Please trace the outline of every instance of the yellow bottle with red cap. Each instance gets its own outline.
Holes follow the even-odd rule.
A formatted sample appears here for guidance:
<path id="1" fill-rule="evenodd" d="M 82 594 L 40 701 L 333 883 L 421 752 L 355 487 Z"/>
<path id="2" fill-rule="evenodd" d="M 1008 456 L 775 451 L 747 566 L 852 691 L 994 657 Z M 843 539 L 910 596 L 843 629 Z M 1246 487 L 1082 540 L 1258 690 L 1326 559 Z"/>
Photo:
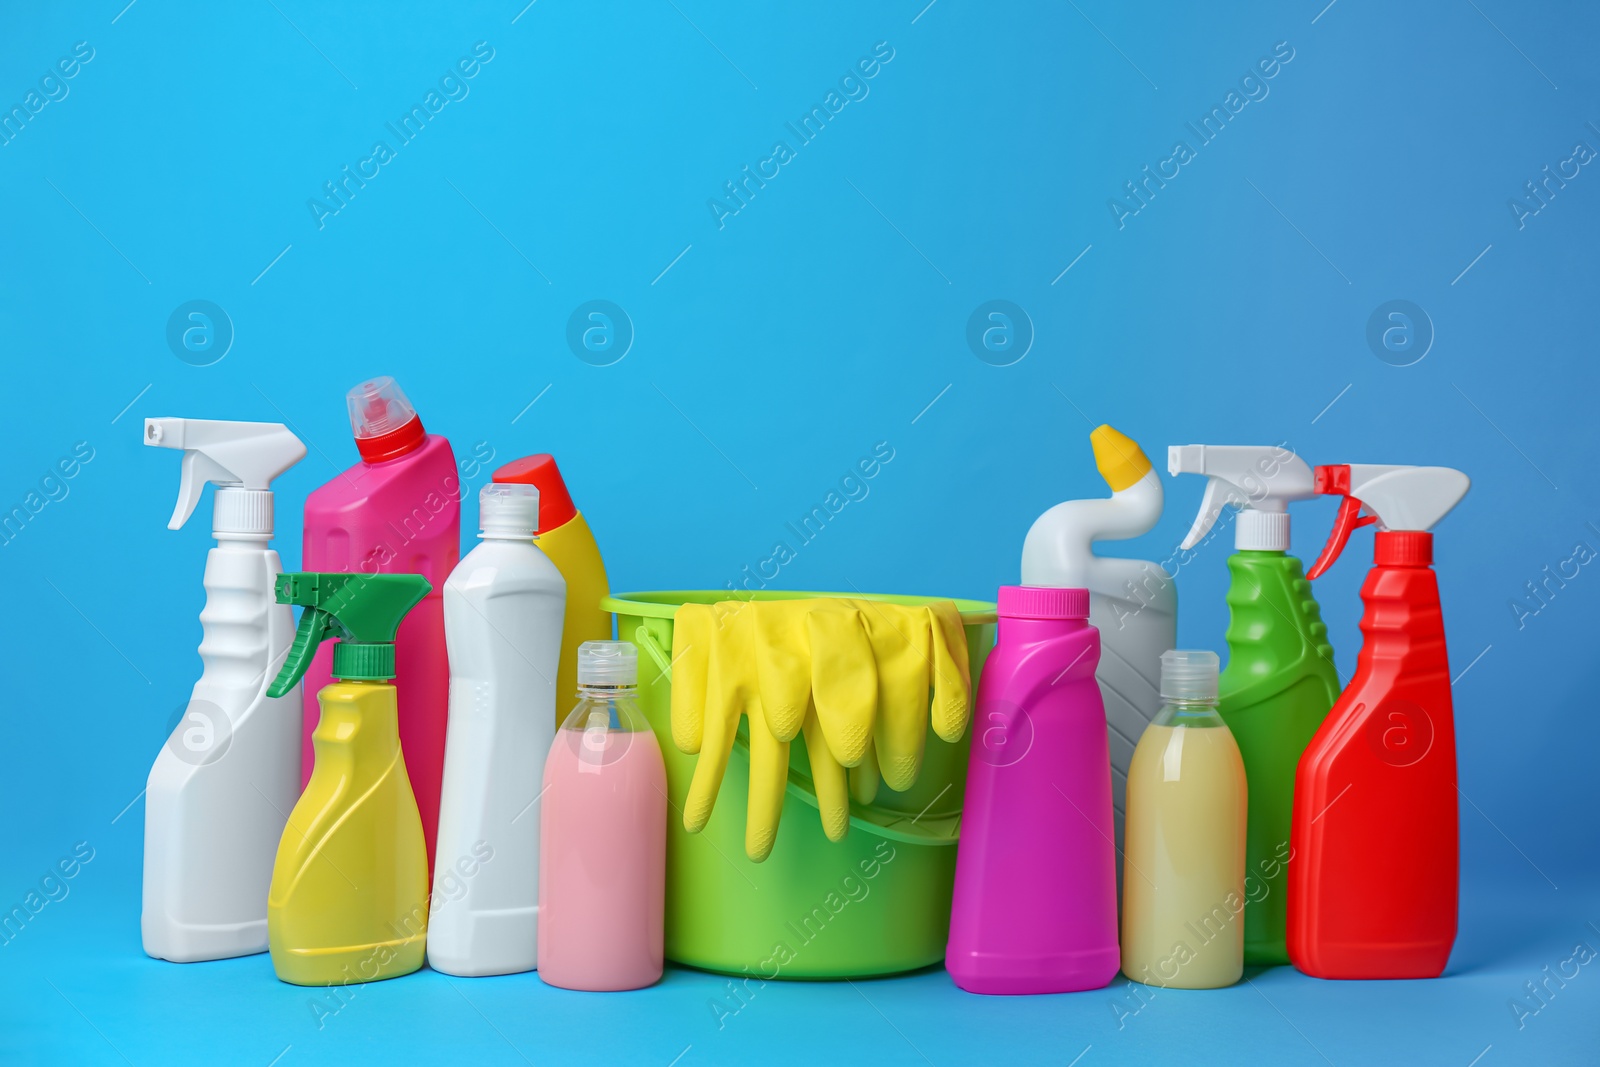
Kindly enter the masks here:
<path id="1" fill-rule="evenodd" d="M 539 489 L 538 546 L 557 567 L 566 581 L 567 591 L 557 683 L 557 706 L 577 692 L 576 668 L 578 647 L 586 641 L 609 641 L 612 637 L 611 614 L 600 609 L 600 602 L 610 594 L 602 556 L 583 514 L 576 509 L 554 458 L 548 454 L 538 454 L 512 461 L 494 472 L 493 482 L 531 484 Z"/>

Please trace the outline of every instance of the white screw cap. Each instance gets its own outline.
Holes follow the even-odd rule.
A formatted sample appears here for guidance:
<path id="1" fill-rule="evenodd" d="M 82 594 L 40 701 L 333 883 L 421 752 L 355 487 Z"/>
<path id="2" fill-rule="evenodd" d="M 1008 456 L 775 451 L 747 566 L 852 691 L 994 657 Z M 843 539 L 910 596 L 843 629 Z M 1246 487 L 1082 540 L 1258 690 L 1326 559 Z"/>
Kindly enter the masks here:
<path id="1" fill-rule="evenodd" d="M 480 525 L 480 536 L 519 539 L 531 539 L 537 529 L 539 512 L 539 493 L 536 487 L 524 484 L 491 482 L 483 486 L 479 493 Z"/>

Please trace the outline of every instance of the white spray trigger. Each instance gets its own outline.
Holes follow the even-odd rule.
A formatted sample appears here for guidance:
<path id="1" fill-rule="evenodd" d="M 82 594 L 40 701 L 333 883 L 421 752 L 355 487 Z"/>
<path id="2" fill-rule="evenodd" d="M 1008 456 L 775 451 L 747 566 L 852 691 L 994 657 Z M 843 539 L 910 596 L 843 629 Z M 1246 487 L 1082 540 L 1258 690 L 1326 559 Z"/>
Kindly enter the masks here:
<path id="1" fill-rule="evenodd" d="M 1219 477 L 1212 477 L 1208 479 L 1199 512 L 1181 544 L 1182 550 L 1191 548 L 1204 538 L 1227 506 L 1241 506 L 1245 499 L 1228 482 Z"/>
<path id="2" fill-rule="evenodd" d="M 180 529 L 195 511 L 207 481 L 223 488 L 269 491 L 273 480 L 306 455 L 305 445 L 283 424 L 168 418 L 145 419 L 144 443 L 148 446 L 183 450 L 184 454 L 177 502 L 168 525 L 170 529 Z M 264 533 L 270 533 L 270 507 L 264 513 L 268 526 Z"/>
<path id="3" fill-rule="evenodd" d="M 239 479 L 209 456 L 199 451 L 189 450 L 184 453 L 178 500 L 167 527 L 174 530 L 181 528 L 193 514 L 202 496 L 206 482 L 212 482 L 220 486 L 226 485 L 237 486 L 241 484 Z"/>
<path id="4" fill-rule="evenodd" d="M 1191 548 L 1207 535 L 1225 506 L 1282 517 L 1290 503 L 1315 497 L 1315 479 L 1310 466 L 1286 446 L 1239 446 L 1187 445 L 1169 447 L 1169 474 L 1199 474 L 1207 476 L 1208 482 L 1199 513 L 1181 547 Z M 1254 518 L 1248 529 L 1241 521 L 1236 548 L 1287 548 L 1287 519 Z"/>

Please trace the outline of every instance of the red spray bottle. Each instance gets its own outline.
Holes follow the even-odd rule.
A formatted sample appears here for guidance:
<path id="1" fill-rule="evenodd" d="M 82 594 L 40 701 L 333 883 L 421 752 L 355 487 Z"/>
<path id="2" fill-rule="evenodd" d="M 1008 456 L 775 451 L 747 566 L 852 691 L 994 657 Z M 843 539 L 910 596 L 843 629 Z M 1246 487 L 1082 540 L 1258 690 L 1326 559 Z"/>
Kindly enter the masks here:
<path id="1" fill-rule="evenodd" d="M 1430 978 L 1443 972 L 1457 931 L 1459 863 L 1455 744 L 1450 675 L 1429 530 L 1462 499 L 1471 484 L 1464 473 L 1443 467 L 1340 465 L 1315 468 L 1316 491 L 1345 497 L 1327 546 L 1307 575 L 1314 580 L 1335 561 L 1355 527 L 1376 522 L 1375 563 L 1361 590 L 1363 644 L 1354 674 L 1298 763 L 1288 873 L 1287 948 L 1293 964 L 1307 975 L 1336 979 Z"/>

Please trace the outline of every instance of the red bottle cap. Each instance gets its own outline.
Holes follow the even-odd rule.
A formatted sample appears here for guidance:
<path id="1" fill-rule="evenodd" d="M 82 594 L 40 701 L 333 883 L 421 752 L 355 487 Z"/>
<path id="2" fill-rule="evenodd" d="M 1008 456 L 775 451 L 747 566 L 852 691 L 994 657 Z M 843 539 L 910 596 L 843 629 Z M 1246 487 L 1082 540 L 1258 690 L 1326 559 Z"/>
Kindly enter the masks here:
<path id="1" fill-rule="evenodd" d="M 413 416 L 410 421 L 395 430 L 377 437 L 366 438 L 357 437 L 356 442 L 360 455 L 365 462 L 375 463 L 393 459 L 406 454 L 421 446 L 427 437 L 419 416 Z"/>
<path id="2" fill-rule="evenodd" d="M 538 454 L 509 462 L 495 471 L 492 480 L 496 482 L 534 485 L 539 491 L 539 510 L 538 533 L 545 533 L 570 521 L 577 512 L 554 458 L 549 454 Z"/>
<path id="3" fill-rule="evenodd" d="M 382 376 L 359 384 L 347 392 L 347 402 L 354 438 L 363 460 L 368 463 L 376 463 L 399 457 L 421 446 L 427 438 L 420 418 L 404 393 L 391 376 Z"/>
<path id="4" fill-rule="evenodd" d="M 1402 566 L 1425 567 L 1432 564 L 1432 533 L 1424 531 L 1379 531 L 1375 537 L 1375 565 L 1380 566 Z"/>
<path id="5" fill-rule="evenodd" d="M 1089 614 L 1089 595 L 1087 589 L 1016 586 L 1003 586 L 998 591 L 998 614 L 1003 617 L 1037 619 L 1087 619 Z"/>

